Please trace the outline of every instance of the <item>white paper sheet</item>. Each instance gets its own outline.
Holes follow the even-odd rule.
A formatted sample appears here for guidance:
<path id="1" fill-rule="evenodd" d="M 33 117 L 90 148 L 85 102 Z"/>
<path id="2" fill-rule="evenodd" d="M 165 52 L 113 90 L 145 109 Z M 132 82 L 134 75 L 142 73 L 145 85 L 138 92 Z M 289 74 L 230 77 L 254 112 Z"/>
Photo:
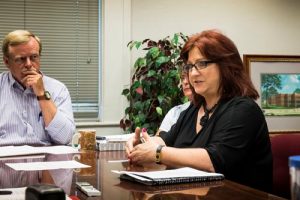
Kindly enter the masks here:
<path id="1" fill-rule="evenodd" d="M 105 136 L 106 140 L 109 142 L 125 142 L 135 134 L 133 133 L 129 134 L 125 134 L 115 135 L 109 135 Z"/>
<path id="2" fill-rule="evenodd" d="M 0 189 L 0 191 L 3 190 L 7 190 L 12 191 L 12 194 L 6 195 L 0 195 L 0 200 L 25 200 L 25 195 L 26 187 L 23 187 L 19 188 L 10 188 Z M 71 198 L 69 198 L 66 194 L 66 200 L 71 200 Z"/>
<path id="3" fill-rule="evenodd" d="M 91 166 L 87 165 L 81 163 L 74 160 L 70 160 L 72 161 L 60 161 L 42 162 L 35 162 L 17 163 L 6 163 L 6 165 L 18 171 L 20 170 L 27 171 L 45 170 L 62 169 L 70 169 L 87 168 Z"/>
<path id="4" fill-rule="evenodd" d="M 116 163 L 125 162 L 129 162 L 129 159 L 125 159 L 123 160 L 108 160 L 108 163 Z"/>
<path id="5" fill-rule="evenodd" d="M 12 194 L 6 195 L 0 195 L 0 200 L 25 200 L 25 193 L 26 187 L 21 187 L 23 188 L 10 188 L 0 189 L 1 190 L 5 190 L 5 191 L 7 190 L 12 191 Z"/>
<path id="6" fill-rule="evenodd" d="M 4 160 L 5 161 L 11 160 L 22 159 L 27 159 L 40 158 L 44 158 L 46 157 L 45 154 L 35 154 L 33 155 L 28 155 L 14 156 L 4 157 L 0 157 L 0 161 Z"/>
<path id="7" fill-rule="evenodd" d="M 224 179 L 224 175 L 219 173 L 212 173 L 188 167 L 183 167 L 183 168 L 164 170 L 158 171 L 138 172 L 128 171 L 124 171 L 110 170 L 114 173 L 119 173 L 121 178 L 126 179 L 133 180 L 147 185 L 166 184 L 185 183 L 194 182 L 215 181 L 222 180 Z"/>
<path id="8" fill-rule="evenodd" d="M 0 147 L 0 158 L 4 157 L 21 156 L 27 155 L 46 154 L 63 154 L 78 153 L 78 149 L 76 149 L 70 146 L 54 146 L 38 147 L 34 147 L 26 145 L 22 145 L 24 146 L 6 146 Z"/>
<path id="9" fill-rule="evenodd" d="M 42 151 L 49 154 L 67 154 L 78 153 L 78 149 L 76 148 L 70 147 L 72 146 L 66 146 L 63 145 L 59 146 L 50 146 L 40 147 L 36 147 L 34 148 L 38 148 L 39 151 Z"/>

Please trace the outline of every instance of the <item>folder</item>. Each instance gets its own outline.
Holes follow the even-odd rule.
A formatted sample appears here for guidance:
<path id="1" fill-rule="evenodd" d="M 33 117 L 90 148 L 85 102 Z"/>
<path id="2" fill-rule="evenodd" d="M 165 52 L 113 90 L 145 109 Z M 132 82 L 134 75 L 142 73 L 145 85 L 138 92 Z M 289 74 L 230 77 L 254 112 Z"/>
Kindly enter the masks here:
<path id="1" fill-rule="evenodd" d="M 207 172 L 188 167 L 184 167 L 184 168 L 173 169 L 160 171 L 140 172 L 124 171 L 118 171 L 112 170 L 112 172 L 120 174 L 120 179 L 127 180 L 135 182 L 138 182 L 147 185 L 159 185 L 176 184 L 181 183 L 202 182 L 219 181 L 224 179 L 225 178 L 223 174 Z"/>

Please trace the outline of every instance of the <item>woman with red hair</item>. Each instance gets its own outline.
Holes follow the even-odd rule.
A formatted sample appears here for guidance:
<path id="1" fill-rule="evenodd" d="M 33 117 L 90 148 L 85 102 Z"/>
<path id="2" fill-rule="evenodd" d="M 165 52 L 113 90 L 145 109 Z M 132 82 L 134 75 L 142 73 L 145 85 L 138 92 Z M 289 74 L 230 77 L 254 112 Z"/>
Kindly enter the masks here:
<path id="1" fill-rule="evenodd" d="M 160 136 L 150 137 L 145 131 L 141 132 L 146 142 L 139 143 L 140 129 L 136 128 L 136 135 L 127 142 L 126 152 L 132 163 L 143 164 L 154 162 L 164 164 L 170 167 L 191 167 L 211 172 L 223 173 L 227 179 L 265 191 L 270 192 L 272 183 L 272 155 L 266 120 L 261 110 L 255 101 L 259 96 L 244 68 L 240 55 L 234 43 L 226 36 L 216 30 L 207 30 L 190 37 L 180 53 L 185 63 L 182 69 L 188 73 L 188 77 L 193 93 L 193 102 L 180 116 L 177 122 L 169 132 L 160 132 Z"/>

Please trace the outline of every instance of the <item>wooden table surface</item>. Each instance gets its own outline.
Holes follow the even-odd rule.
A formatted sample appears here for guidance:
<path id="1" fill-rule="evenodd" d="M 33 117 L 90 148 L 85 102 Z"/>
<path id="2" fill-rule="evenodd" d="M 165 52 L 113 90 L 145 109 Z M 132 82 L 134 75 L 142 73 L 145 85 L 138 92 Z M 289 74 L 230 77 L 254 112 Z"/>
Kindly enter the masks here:
<path id="1" fill-rule="evenodd" d="M 143 200 L 150 199 L 148 200 L 165 199 L 190 199 L 194 200 L 203 199 L 241 199 L 245 200 L 264 199 L 275 200 L 284 199 L 243 185 L 227 180 L 215 182 L 201 183 L 179 184 L 160 186 L 148 186 L 133 182 L 120 180 L 118 174 L 112 173 L 111 170 L 128 170 L 143 171 L 156 170 L 164 166 L 157 165 L 149 166 L 146 168 L 133 166 L 126 162 L 121 162 L 126 159 L 124 151 L 104 151 L 102 152 L 95 152 L 81 153 L 80 161 L 94 167 L 82 171 L 74 173 L 72 183 L 71 194 L 75 194 L 81 199 L 86 199 L 90 200 L 94 199 L 111 200 L 119 199 L 126 200 L 135 200 L 139 199 Z M 75 186 L 75 181 L 87 181 L 102 192 L 100 197 L 88 197 L 80 192 Z"/>

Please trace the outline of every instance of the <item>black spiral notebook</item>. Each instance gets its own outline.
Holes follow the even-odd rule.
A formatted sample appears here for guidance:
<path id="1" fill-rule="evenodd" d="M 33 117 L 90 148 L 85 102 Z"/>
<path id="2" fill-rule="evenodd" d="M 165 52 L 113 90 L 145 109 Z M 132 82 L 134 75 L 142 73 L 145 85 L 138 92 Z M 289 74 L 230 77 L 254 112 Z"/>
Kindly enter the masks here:
<path id="1" fill-rule="evenodd" d="M 159 171 L 143 172 L 122 171 L 118 171 L 112 170 L 112 172 L 120 174 L 120 179 L 123 179 L 136 182 L 142 183 L 146 185 L 159 185 L 176 184 L 181 183 L 202 182 L 217 181 L 222 180 L 224 179 L 224 175 L 219 173 L 212 173 L 199 170 L 187 167 L 175 169 Z"/>

